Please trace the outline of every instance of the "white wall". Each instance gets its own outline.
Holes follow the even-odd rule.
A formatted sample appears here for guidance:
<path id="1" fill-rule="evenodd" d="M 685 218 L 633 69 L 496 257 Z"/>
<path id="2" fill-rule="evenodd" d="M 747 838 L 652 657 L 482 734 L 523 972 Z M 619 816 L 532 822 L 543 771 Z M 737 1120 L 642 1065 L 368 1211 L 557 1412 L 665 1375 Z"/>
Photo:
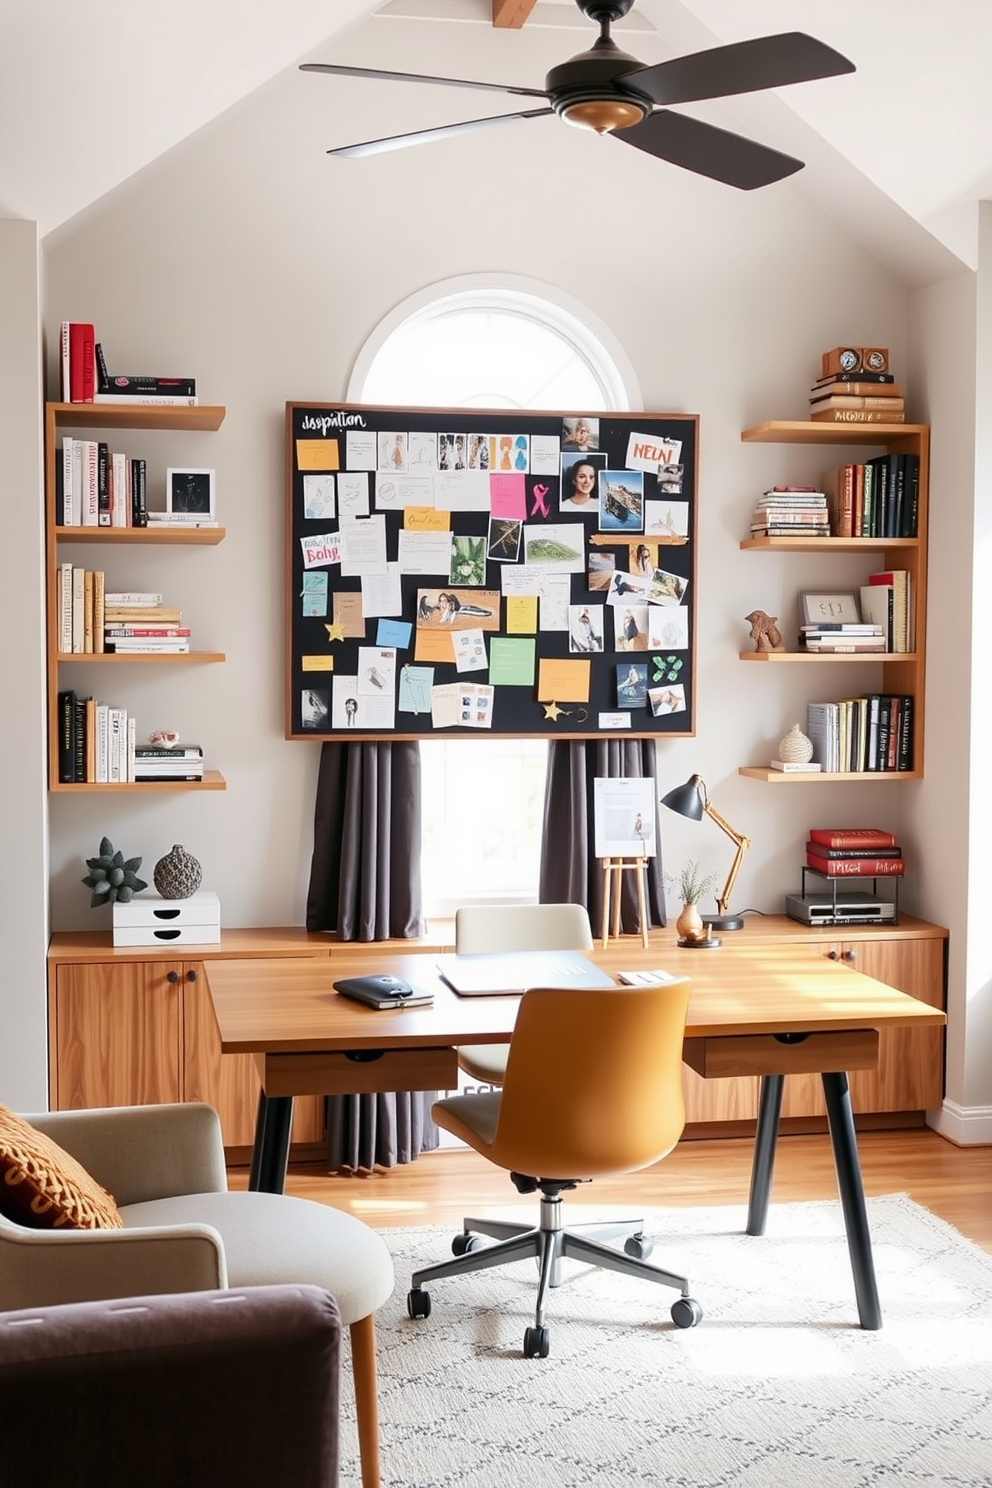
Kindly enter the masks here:
<path id="1" fill-rule="evenodd" d="M 908 365 L 908 295 L 791 181 L 745 195 L 678 171 L 609 140 L 596 140 L 550 119 L 365 161 L 331 161 L 322 152 L 331 143 L 433 123 L 409 89 L 342 92 L 295 72 L 285 75 L 46 241 L 48 341 L 62 318 L 94 319 L 113 371 L 195 373 L 203 399 L 229 406 L 221 433 L 139 442 L 154 462 L 216 466 L 226 542 L 213 550 L 107 557 L 108 583 L 160 587 L 187 612 L 200 645 L 227 651 L 228 665 L 127 679 L 126 694 L 143 732 L 164 724 L 200 740 L 229 781 L 227 792 L 142 799 L 84 796 L 52 801 L 52 915 L 56 929 L 99 925 L 78 878 L 104 832 L 148 867 L 176 841 L 200 857 L 229 926 L 303 921 L 318 746 L 283 740 L 283 413 L 285 400 L 341 398 L 356 351 L 381 316 L 412 292 L 445 276 L 499 270 L 542 280 L 576 298 L 613 329 L 635 367 L 647 409 L 701 414 L 696 738 L 660 745 L 659 780 L 664 789 L 699 770 L 725 817 L 753 838 L 735 903 L 780 913 L 785 893 L 797 889 L 807 827 L 846 820 L 900 829 L 913 863 L 902 900 L 906 909 L 945 920 L 951 892 L 937 892 L 927 826 L 944 818 L 944 788 L 930 768 L 926 782 L 773 789 L 739 777 L 739 764 L 766 763 L 811 696 L 803 669 L 743 667 L 736 652 L 749 644 L 743 616 L 758 606 L 794 624 L 796 593 L 825 577 L 821 558 L 740 554 L 755 493 L 772 482 L 817 477 L 832 461 L 828 452 L 740 444 L 740 429 L 771 417 L 803 417 L 821 351 L 847 339 L 890 347 L 897 372 Z M 672 865 L 690 855 L 725 873 L 730 847 L 718 831 L 674 818 L 665 823 L 665 853 Z M 376 52 L 377 65 L 439 71 L 429 28 L 417 27 L 401 57 Z M 940 591 L 947 621 L 932 621 L 931 635 L 968 626 L 967 595 L 954 581 Z M 845 585 L 858 583 L 871 561 L 836 555 L 828 576 Z M 833 697 L 858 686 L 861 673 L 838 667 L 829 680 Z M 910 380 L 909 417 L 926 417 L 920 369 Z M 941 758 L 933 705 L 928 713 L 930 762 Z M 955 798 L 950 822 L 964 832 L 968 808 Z M 954 482 L 941 499 L 955 504 L 969 494 Z"/>
<path id="2" fill-rule="evenodd" d="M 0 856 L 0 940 L 3 946 L 3 978 L 0 988 L 3 1034 L 0 1038 L 0 1102 L 21 1109 L 44 1109 L 47 1103 L 45 969 L 48 861 L 47 841 L 44 624 L 42 593 L 44 539 L 42 489 L 40 254 L 34 223 L 0 219 L 0 408 L 4 409 L 0 445 L 0 491 L 3 501 L 3 541 L 0 545 L 0 588 L 6 597 L 7 623 L 2 666 L 4 705 L 0 742 L 0 791 L 3 850 Z"/>

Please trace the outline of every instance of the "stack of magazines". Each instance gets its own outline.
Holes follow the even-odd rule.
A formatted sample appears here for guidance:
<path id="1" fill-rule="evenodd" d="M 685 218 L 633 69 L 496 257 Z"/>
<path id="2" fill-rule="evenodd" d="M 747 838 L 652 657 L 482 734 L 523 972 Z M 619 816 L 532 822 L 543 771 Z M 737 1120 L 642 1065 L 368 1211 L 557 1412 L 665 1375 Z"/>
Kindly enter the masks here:
<path id="1" fill-rule="evenodd" d="M 146 781 L 193 781 L 202 780 L 204 771 L 202 747 L 197 745 L 179 745 L 171 749 L 147 745 L 135 747 L 133 760 L 134 770 L 133 778 L 135 782 Z"/>

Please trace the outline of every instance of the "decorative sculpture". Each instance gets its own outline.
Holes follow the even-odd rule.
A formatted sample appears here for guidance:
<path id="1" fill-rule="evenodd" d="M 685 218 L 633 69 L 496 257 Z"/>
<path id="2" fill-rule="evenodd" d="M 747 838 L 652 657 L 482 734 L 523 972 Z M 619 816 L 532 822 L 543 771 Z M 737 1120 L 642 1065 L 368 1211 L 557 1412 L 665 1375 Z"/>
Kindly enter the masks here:
<path id="1" fill-rule="evenodd" d="M 744 618 L 751 626 L 750 636 L 755 643 L 755 651 L 760 652 L 781 651 L 785 649 L 777 622 L 777 617 L 773 617 L 761 610 L 754 610 Z"/>

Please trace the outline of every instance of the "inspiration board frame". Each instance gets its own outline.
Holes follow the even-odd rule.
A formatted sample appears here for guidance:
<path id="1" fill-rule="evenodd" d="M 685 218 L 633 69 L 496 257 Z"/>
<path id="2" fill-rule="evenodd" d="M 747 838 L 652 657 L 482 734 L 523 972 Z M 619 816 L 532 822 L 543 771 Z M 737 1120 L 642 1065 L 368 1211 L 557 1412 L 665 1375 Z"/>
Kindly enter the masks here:
<path id="1" fill-rule="evenodd" d="M 698 513 L 699 416 L 687 414 L 405 407 L 329 401 L 285 403 L 286 739 L 377 741 L 477 735 L 569 739 L 687 737 L 695 735 L 696 536 Z"/>

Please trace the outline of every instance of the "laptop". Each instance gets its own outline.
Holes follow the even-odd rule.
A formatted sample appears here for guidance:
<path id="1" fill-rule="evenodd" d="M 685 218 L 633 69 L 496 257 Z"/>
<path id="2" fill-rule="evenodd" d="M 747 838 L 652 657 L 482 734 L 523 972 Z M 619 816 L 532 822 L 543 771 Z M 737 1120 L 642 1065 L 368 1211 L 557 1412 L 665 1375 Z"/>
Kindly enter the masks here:
<path id="1" fill-rule="evenodd" d="M 606 988 L 614 985 L 612 978 L 579 952 L 567 950 L 441 955 L 436 963 L 443 979 L 458 994 L 464 996 L 504 995 L 519 994 L 531 987 L 578 988 Z"/>

